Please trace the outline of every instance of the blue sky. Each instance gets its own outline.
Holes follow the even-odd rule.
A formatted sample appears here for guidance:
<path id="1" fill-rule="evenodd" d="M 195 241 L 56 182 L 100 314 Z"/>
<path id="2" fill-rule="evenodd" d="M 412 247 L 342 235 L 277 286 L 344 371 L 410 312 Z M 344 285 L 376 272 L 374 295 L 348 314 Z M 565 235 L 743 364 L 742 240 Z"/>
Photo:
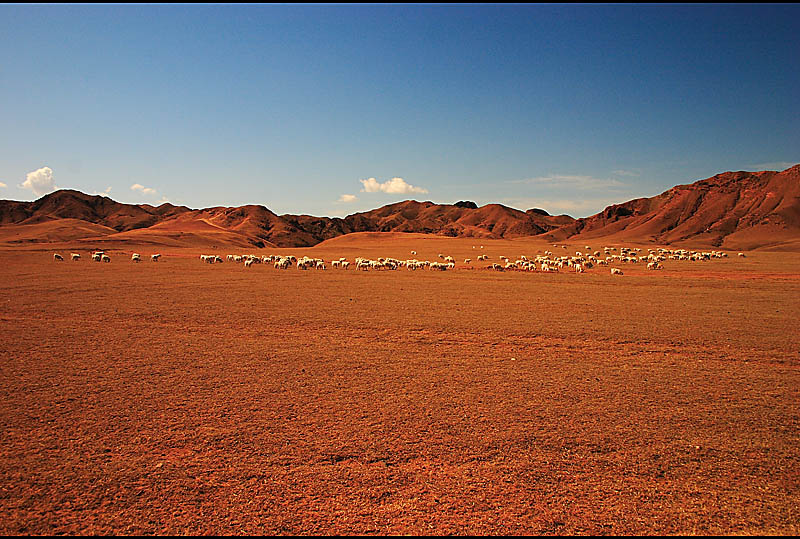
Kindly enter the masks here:
<path id="1" fill-rule="evenodd" d="M 0 5 L 0 199 L 34 200 L 52 188 L 71 188 L 125 202 L 156 204 L 164 200 L 197 208 L 261 203 L 277 213 L 341 216 L 409 198 L 444 203 L 469 200 L 587 217 L 610 204 L 650 195 L 728 170 L 779 170 L 800 162 L 800 5 L 461 5 L 284 6 L 222 5 Z"/>

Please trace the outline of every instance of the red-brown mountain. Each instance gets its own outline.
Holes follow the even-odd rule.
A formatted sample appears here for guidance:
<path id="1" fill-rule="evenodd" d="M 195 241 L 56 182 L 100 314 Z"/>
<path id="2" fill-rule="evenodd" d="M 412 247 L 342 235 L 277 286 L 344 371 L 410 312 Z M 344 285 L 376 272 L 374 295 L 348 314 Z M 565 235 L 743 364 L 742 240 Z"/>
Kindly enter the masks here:
<path id="1" fill-rule="evenodd" d="M 116 202 L 107 197 L 87 195 L 76 190 L 58 190 L 32 202 L 0 201 L 0 225 L 17 224 L 33 224 L 62 219 L 77 219 L 105 226 L 121 232 L 149 226 L 191 210 L 189 208 L 176 206 L 166 203 L 156 207 L 145 204 L 131 205 Z"/>
<path id="2" fill-rule="evenodd" d="M 479 208 L 473 203 L 461 202 L 456 205 L 445 205 L 409 200 L 341 218 L 316 217 L 305 215 L 276 215 L 264 206 L 216 207 L 197 210 L 166 204 L 156 207 L 144 204 L 133 205 L 116 202 L 107 197 L 87 195 L 74 190 L 59 190 L 32 202 L 0 201 L 0 241 L 16 243 L 37 241 L 37 235 L 42 235 L 41 241 L 69 240 L 114 241 L 131 241 L 180 244 L 184 243 L 199 244 L 206 240 L 215 243 L 240 245 L 294 247 L 312 246 L 327 239 L 354 232 L 414 232 L 455 236 L 501 238 L 536 235 L 573 222 L 570 216 L 551 216 L 539 209 L 524 212 L 496 204 L 487 205 Z"/>
<path id="3" fill-rule="evenodd" d="M 264 206 L 216 207 L 197 210 L 165 203 L 159 206 L 123 204 L 102 196 L 93 196 L 70 190 L 57 191 L 32 202 L 0 201 L 0 241 L 11 244 L 61 241 L 134 242 L 174 245 L 215 245 L 303 247 L 352 232 L 409 232 L 461 237 L 499 238 L 538 236 L 549 241 L 581 241 L 601 237 L 610 241 L 628 241 L 737 249 L 787 245 L 800 247 L 800 164 L 781 172 L 727 172 L 687 185 L 679 185 L 655 197 L 637 199 L 611 206 L 593 216 L 576 220 L 568 216 L 551 216 L 542 210 L 533 209 L 525 212 L 497 204 L 480 206 L 464 201 L 451 205 L 409 200 L 341 218 L 316 217 L 307 215 L 277 215 Z"/>
<path id="4" fill-rule="evenodd" d="M 655 197 L 637 199 L 609 207 L 594 216 L 583 218 L 543 236 L 552 240 L 604 238 L 665 244 L 679 244 L 737 249 L 745 249 L 798 242 L 800 238 L 800 164 L 780 172 L 727 172 L 687 185 L 679 185 Z"/>

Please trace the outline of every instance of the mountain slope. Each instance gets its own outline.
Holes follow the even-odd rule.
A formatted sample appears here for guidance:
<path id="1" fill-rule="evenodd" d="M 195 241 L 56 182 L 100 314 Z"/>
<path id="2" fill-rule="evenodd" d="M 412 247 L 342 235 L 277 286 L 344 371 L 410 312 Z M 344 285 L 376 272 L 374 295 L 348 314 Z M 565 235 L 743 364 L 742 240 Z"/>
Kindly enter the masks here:
<path id="1" fill-rule="evenodd" d="M 637 199 L 611 206 L 591 217 L 579 219 L 563 228 L 544 235 L 551 240 L 605 238 L 653 242 L 663 244 L 682 243 L 708 247 L 751 248 L 800 239 L 800 164 L 780 172 L 727 172 L 687 185 L 679 185 L 655 197 Z"/>
<path id="2" fill-rule="evenodd" d="M 362 232 L 421 233 L 455 237 L 506 238 L 537 236 L 549 241 L 582 240 L 605 238 L 611 241 L 634 241 L 741 249 L 800 242 L 800 164 L 781 172 L 727 172 L 690 184 L 677 186 L 654 197 L 637 199 L 610 206 L 593 216 L 576 220 L 566 215 L 552 216 L 542 210 L 532 209 L 525 212 L 497 204 L 481 206 L 465 200 L 452 205 L 408 200 L 340 218 L 317 217 L 306 215 L 277 215 L 264 206 L 215 207 L 196 210 L 169 204 L 159 206 L 122 204 L 105 197 L 88 195 L 72 190 L 59 190 L 32 202 L 0 201 L 0 242 L 26 243 L 81 240 L 161 243 L 171 245 L 212 245 L 306 247 L 343 235 Z"/>

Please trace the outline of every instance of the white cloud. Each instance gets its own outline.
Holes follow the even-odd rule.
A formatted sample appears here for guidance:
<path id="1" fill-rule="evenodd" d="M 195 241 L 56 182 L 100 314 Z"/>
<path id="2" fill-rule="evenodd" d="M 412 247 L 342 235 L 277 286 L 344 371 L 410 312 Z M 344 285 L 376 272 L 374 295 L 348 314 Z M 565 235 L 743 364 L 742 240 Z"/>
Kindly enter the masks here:
<path id="1" fill-rule="evenodd" d="M 554 174 L 551 175 L 512 181 L 511 183 L 518 183 L 548 185 L 572 188 L 596 188 L 619 187 L 626 185 L 617 179 L 603 178 L 596 178 L 591 176 L 579 175 L 572 175 Z"/>
<path id="2" fill-rule="evenodd" d="M 763 171 L 767 170 L 772 171 L 782 171 L 792 167 L 800 162 L 800 161 L 792 162 L 778 161 L 780 162 L 772 162 L 755 164 L 748 166 L 748 170 L 755 171 Z"/>
<path id="3" fill-rule="evenodd" d="M 40 196 L 56 190 L 57 188 L 54 183 L 53 172 L 49 167 L 43 167 L 41 168 L 26 174 L 26 180 L 18 187 L 31 190 L 35 195 Z"/>
<path id="4" fill-rule="evenodd" d="M 100 195 L 101 196 L 110 194 L 112 190 L 112 187 L 108 186 L 104 191 L 95 191 L 88 194 L 96 195 Z"/>
<path id="5" fill-rule="evenodd" d="M 524 211 L 528 209 L 537 208 L 543 209 L 552 215 L 566 214 L 575 217 L 586 217 L 597 213 L 611 205 L 620 203 L 635 198 L 632 197 L 621 200 L 617 198 L 591 198 L 569 199 L 550 199 L 515 197 L 501 199 L 501 203 L 505 204 Z"/>
<path id="6" fill-rule="evenodd" d="M 639 171 L 619 169 L 620 170 L 616 170 L 612 171 L 613 174 L 618 176 L 631 177 L 638 177 L 642 174 Z"/>
<path id="7" fill-rule="evenodd" d="M 358 199 L 355 195 L 349 194 L 343 194 L 339 197 L 338 202 L 350 203 L 354 202 Z"/>
<path id="8" fill-rule="evenodd" d="M 143 185 L 136 183 L 132 185 L 131 185 L 130 189 L 135 191 L 139 191 L 147 195 L 155 195 L 158 193 L 155 189 L 143 186 Z"/>
<path id="9" fill-rule="evenodd" d="M 363 185 L 361 192 L 382 192 L 392 194 L 409 194 L 414 193 L 423 194 L 428 193 L 427 189 L 410 185 L 403 178 L 395 177 L 383 183 L 379 183 L 375 178 L 371 178 L 359 180 Z"/>

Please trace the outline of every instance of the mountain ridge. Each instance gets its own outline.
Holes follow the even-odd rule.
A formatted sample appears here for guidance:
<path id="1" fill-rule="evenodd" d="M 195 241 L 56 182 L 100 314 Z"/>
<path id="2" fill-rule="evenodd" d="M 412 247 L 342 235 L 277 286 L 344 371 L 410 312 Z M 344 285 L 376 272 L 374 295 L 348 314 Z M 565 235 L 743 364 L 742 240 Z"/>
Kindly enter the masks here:
<path id="1" fill-rule="evenodd" d="M 481 205 L 463 200 L 449 205 L 407 200 L 339 218 L 288 214 L 278 215 L 262 205 L 252 204 L 234 207 L 220 206 L 198 209 L 164 203 L 158 206 L 120 203 L 101 195 L 90 195 L 67 189 L 56 191 L 31 202 L 0 200 L 0 243 L 36 243 L 38 233 L 42 243 L 61 237 L 71 240 L 102 241 L 190 242 L 198 245 L 208 241 L 258 247 L 308 247 L 339 236 L 359 232 L 398 232 L 432 234 L 451 237 L 500 238 L 537 237 L 549 241 L 582 241 L 596 238 L 669 244 L 689 243 L 701 246 L 729 248 L 756 248 L 776 243 L 800 241 L 800 164 L 782 171 L 726 172 L 689 184 L 677 185 L 658 195 L 610 205 L 593 216 L 576 219 L 566 215 L 554 216 L 539 208 L 522 211 L 499 204 Z"/>

